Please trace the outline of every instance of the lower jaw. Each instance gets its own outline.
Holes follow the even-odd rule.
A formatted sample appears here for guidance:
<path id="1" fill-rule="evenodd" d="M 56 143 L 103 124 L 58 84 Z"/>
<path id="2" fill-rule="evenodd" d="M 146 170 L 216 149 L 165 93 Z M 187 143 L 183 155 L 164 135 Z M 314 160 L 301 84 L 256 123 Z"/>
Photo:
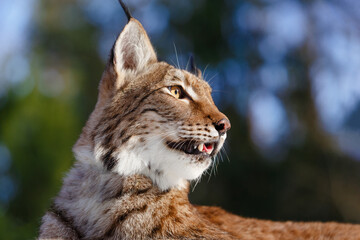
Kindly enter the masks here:
<path id="1" fill-rule="evenodd" d="M 215 150 L 218 146 L 218 142 L 210 143 L 212 144 L 211 149 L 204 149 L 206 150 L 201 149 L 201 150 L 197 148 L 201 148 L 201 144 L 196 147 L 195 146 L 197 145 L 190 145 L 191 141 L 186 141 L 183 143 L 180 142 L 166 141 L 166 145 L 171 149 L 183 152 L 184 153 L 191 156 L 199 156 L 202 158 L 206 157 L 211 158 L 214 154 Z M 203 143 L 205 144 L 202 144 L 202 148 L 204 148 L 204 145 L 207 143 Z M 185 147 L 178 148 L 179 145 Z M 190 146 L 190 150 L 189 148 Z"/>
<path id="2" fill-rule="evenodd" d="M 199 157 L 198 155 L 197 162 L 202 163 L 208 160 L 210 162 L 211 162 L 211 158 L 210 155 L 200 155 Z"/>

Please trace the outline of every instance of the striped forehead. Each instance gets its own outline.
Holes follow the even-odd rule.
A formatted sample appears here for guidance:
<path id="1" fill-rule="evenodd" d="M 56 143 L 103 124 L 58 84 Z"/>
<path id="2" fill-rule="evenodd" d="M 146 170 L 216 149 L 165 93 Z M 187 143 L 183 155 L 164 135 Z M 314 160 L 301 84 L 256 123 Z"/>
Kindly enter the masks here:
<path id="1" fill-rule="evenodd" d="M 193 100 L 199 100 L 201 95 L 202 96 L 204 95 L 204 93 L 211 94 L 211 89 L 207 82 L 187 72 L 187 71 L 177 69 L 172 73 L 174 81 L 179 83 L 185 90 L 190 96 Z"/>

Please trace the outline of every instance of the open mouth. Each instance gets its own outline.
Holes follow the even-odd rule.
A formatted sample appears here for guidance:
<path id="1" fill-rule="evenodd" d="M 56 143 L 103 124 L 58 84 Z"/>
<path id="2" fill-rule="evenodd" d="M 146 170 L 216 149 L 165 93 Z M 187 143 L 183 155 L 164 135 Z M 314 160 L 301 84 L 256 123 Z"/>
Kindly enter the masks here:
<path id="1" fill-rule="evenodd" d="M 201 143 L 189 140 L 185 141 L 177 142 L 167 141 L 166 143 L 170 148 L 182 151 L 188 154 L 192 154 L 196 155 L 197 154 L 210 155 L 213 153 L 215 148 L 216 148 L 217 142 L 213 142 Z"/>

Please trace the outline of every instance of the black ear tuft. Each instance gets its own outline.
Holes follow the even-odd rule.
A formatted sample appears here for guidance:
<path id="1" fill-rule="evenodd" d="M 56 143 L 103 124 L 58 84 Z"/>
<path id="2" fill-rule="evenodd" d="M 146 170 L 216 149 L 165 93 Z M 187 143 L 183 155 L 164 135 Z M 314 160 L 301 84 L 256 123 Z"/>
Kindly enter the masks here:
<path id="1" fill-rule="evenodd" d="M 119 0 L 119 2 L 123 9 L 128 19 L 129 22 L 130 20 L 132 17 L 132 16 L 128 8 L 123 1 L 124 0 Z"/>
<path id="2" fill-rule="evenodd" d="M 190 73 L 194 74 L 196 76 L 201 78 L 201 73 L 200 69 L 197 68 L 194 60 L 193 54 L 190 54 Z"/>
<path id="3" fill-rule="evenodd" d="M 190 54 L 190 61 L 189 59 L 190 63 L 190 71 L 191 73 L 195 73 L 196 69 L 196 66 L 194 60 L 193 54 Z"/>

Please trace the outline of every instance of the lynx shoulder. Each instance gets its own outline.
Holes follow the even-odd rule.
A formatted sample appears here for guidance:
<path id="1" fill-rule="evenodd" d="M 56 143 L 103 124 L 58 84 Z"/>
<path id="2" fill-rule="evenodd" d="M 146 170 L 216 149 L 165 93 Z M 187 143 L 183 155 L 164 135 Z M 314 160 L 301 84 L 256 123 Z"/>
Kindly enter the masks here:
<path id="1" fill-rule="evenodd" d="M 211 165 L 212 159 L 220 150 L 226 138 L 226 133 L 230 128 L 230 123 L 227 117 L 216 108 L 211 96 L 211 88 L 201 77 L 201 73 L 193 63 L 190 71 L 178 69 L 164 62 L 159 62 L 145 30 L 120 1 L 128 17 L 128 22 L 114 44 L 109 60 L 99 85 L 98 101 L 73 149 L 76 162 L 65 178 L 61 190 L 42 220 L 39 239 L 306 239 L 353 239 L 360 236 L 360 227 L 354 225 L 310 223 L 281 223 L 241 218 L 216 207 L 193 206 L 188 199 L 189 181 L 199 178 L 206 169 Z"/>

